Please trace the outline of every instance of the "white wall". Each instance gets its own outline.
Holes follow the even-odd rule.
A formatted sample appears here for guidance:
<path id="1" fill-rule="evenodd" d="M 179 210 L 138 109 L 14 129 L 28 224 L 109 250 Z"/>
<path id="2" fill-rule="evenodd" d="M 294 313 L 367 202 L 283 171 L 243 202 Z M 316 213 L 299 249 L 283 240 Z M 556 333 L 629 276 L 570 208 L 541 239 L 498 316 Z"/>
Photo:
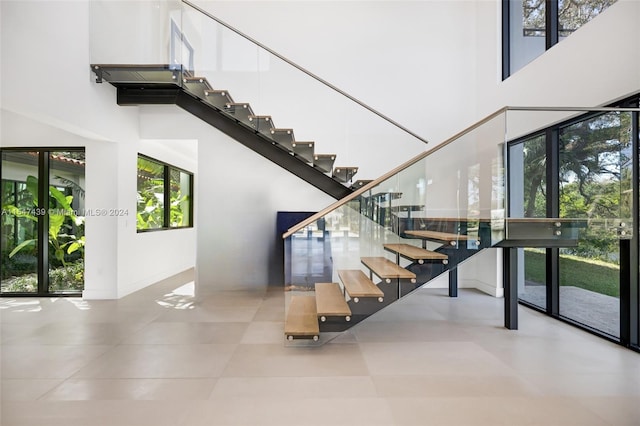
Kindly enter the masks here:
<path id="1" fill-rule="evenodd" d="M 477 56 L 478 69 L 477 78 L 477 104 L 478 116 L 483 116 L 504 106 L 599 106 L 637 92 L 640 88 L 640 56 L 637 48 L 640 37 L 637 25 L 640 14 L 640 2 L 633 0 L 619 0 L 600 15 L 505 80 L 501 82 L 501 59 L 500 33 L 495 30 L 500 28 L 500 2 L 478 1 Z"/>
<path id="2" fill-rule="evenodd" d="M 86 278 L 84 298 L 112 298 L 121 297 L 146 285 L 195 265 L 195 229 L 142 235 L 135 232 L 136 153 L 147 149 L 139 137 L 138 109 L 116 106 L 114 88 L 106 84 L 96 84 L 90 71 L 89 30 L 89 2 L 83 1 L 1 1 L 0 5 L 1 111 L 0 147 L 86 146 L 86 208 L 127 209 L 131 215 L 124 217 L 88 217 L 86 221 Z M 169 146 L 159 156 L 170 161 L 180 157 L 170 153 L 175 150 Z M 197 164 L 192 157 L 189 167 L 193 172 Z"/>
<path id="3" fill-rule="evenodd" d="M 1 25 L 2 146 L 24 146 L 37 141 L 39 146 L 75 143 L 87 146 L 87 191 L 101 195 L 90 202 L 135 210 L 135 154 L 140 150 L 196 172 L 196 229 L 152 234 L 136 234 L 132 218 L 105 218 L 86 233 L 95 235 L 94 254 L 87 248 L 88 297 L 118 297 L 142 287 L 155 280 L 193 264 L 197 241 L 199 281 L 206 287 L 265 286 L 272 257 L 276 210 L 319 210 L 331 202 L 328 197 L 178 109 L 142 108 L 116 106 L 114 89 L 106 84 L 95 84 L 89 68 L 92 58 L 89 45 L 90 23 L 89 1 L 2 1 L 0 5 Z M 219 17 L 435 143 L 441 141 L 503 105 L 598 105 L 638 90 L 639 57 L 621 52 L 633 52 L 639 39 L 635 31 L 640 4 L 632 0 L 620 0 L 599 17 L 504 82 L 500 80 L 500 1 L 426 1 L 197 1 Z M 346 147 L 346 158 L 358 158 L 363 150 L 376 150 L 363 144 Z M 416 147 L 397 149 L 404 161 L 416 153 Z M 141 37 L 165 31 L 153 23 Z M 295 114 L 304 115 L 301 110 L 283 121 L 295 128 Z M 154 58 L 162 53 L 155 44 L 149 54 Z M 384 166 L 390 158 L 372 158 Z M 175 247 L 173 254 L 162 252 L 161 248 Z M 248 252 L 249 261 L 236 254 Z M 25 131 L 32 123 L 35 132 Z"/>
<path id="4" fill-rule="evenodd" d="M 382 1 L 219 1 L 196 0 L 196 4 L 250 36 L 428 139 L 435 145 L 460 129 L 460 122 L 470 121 L 473 117 L 475 100 L 475 18 L 476 0 Z"/>
<path id="5" fill-rule="evenodd" d="M 477 70 L 477 115 L 478 119 L 504 106 L 582 106 L 589 107 L 602 106 L 640 91 L 640 56 L 638 50 L 640 35 L 637 24 L 640 18 L 640 2 L 633 0 L 619 0 L 600 15 L 504 81 L 501 78 L 501 42 L 500 31 L 501 8 L 499 1 L 478 1 L 476 56 Z M 483 283 L 479 288 L 485 287 L 494 277 L 497 291 L 501 292 L 501 274 L 494 275 L 487 269 L 487 265 L 500 264 L 501 250 L 491 250 L 481 257 L 473 257 L 465 266 L 465 279 L 479 278 Z M 525 113 L 509 113 L 513 121 L 507 123 L 508 133 L 515 134 L 524 122 L 531 126 L 541 118 L 539 114 L 525 117 Z"/>
<path id="6" fill-rule="evenodd" d="M 276 243 L 282 237 L 276 231 L 276 215 L 278 211 L 318 211 L 330 204 L 334 199 L 230 138 L 197 118 L 174 106 L 141 106 L 141 135 L 146 139 L 154 139 L 160 136 L 171 139 L 186 138 L 197 141 L 198 161 L 198 171 L 196 178 L 197 268 L 197 292 L 204 293 L 217 289 L 264 288 L 272 284 L 283 284 L 268 281 L 274 274 L 274 269 L 282 268 L 281 260 L 277 260 Z"/>

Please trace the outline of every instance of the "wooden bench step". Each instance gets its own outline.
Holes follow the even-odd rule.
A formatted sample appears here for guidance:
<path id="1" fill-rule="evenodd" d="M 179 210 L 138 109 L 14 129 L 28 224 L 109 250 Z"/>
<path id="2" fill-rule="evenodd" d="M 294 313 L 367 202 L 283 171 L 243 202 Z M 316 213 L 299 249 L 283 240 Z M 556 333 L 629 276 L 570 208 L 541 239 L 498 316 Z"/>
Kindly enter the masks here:
<path id="1" fill-rule="evenodd" d="M 463 234 L 449 233 L 441 232 L 437 231 L 421 230 L 408 230 L 403 232 L 407 235 L 413 236 L 427 240 L 430 240 L 447 243 L 451 245 L 457 245 L 457 241 L 465 241 L 469 240 L 478 242 L 476 237 Z"/>
<path id="2" fill-rule="evenodd" d="M 338 270 L 338 274 L 345 287 L 345 289 L 349 296 L 355 299 L 368 297 L 377 298 L 383 298 L 384 294 L 364 273 L 362 270 Z"/>
<path id="3" fill-rule="evenodd" d="M 339 316 L 350 317 L 352 313 L 340 289 L 339 283 L 316 283 L 315 286 L 316 298 L 317 314 L 319 318 L 330 316 Z"/>
<path id="4" fill-rule="evenodd" d="M 393 262 L 383 257 L 362 257 L 361 262 L 371 270 L 374 274 L 383 279 L 394 279 L 398 278 L 403 279 L 415 279 L 416 275 Z"/>
<path id="5" fill-rule="evenodd" d="M 316 302 L 315 297 L 309 296 L 292 296 L 291 301 L 285 323 L 285 336 L 291 340 L 294 338 L 312 338 L 317 341 L 319 334 L 319 326 L 317 317 Z"/>
<path id="6" fill-rule="evenodd" d="M 393 253 L 399 254 L 401 256 L 414 261 L 427 260 L 447 260 L 448 256 L 447 255 L 408 244 L 384 244 L 384 249 Z"/>

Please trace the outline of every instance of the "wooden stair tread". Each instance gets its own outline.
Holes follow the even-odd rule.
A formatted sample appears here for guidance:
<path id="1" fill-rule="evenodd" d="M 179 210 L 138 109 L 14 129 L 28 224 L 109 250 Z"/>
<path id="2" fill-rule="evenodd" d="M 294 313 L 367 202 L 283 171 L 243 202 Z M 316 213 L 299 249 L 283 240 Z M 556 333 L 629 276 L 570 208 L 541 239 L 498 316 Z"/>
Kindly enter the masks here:
<path id="1" fill-rule="evenodd" d="M 410 259 L 417 260 L 444 260 L 449 257 L 445 254 L 425 249 L 415 246 L 408 244 L 401 244 L 383 244 L 385 249 L 394 253 L 397 253 Z"/>
<path id="2" fill-rule="evenodd" d="M 360 261 L 379 277 L 384 279 L 389 278 L 398 278 L 415 279 L 416 275 L 393 262 L 383 257 L 362 257 Z"/>
<path id="3" fill-rule="evenodd" d="M 216 89 L 212 89 L 210 90 L 206 90 L 205 93 L 208 94 L 216 94 L 224 96 L 226 96 L 228 95 L 228 91 L 226 90 Z"/>
<path id="4" fill-rule="evenodd" d="M 345 287 L 346 292 L 352 297 L 384 297 L 384 293 L 366 276 L 362 270 L 338 270 L 338 274 Z"/>
<path id="5" fill-rule="evenodd" d="M 290 336 L 317 336 L 319 333 L 319 326 L 317 318 L 316 303 L 316 299 L 311 296 L 292 296 L 285 324 L 285 335 Z"/>
<path id="6" fill-rule="evenodd" d="M 316 283 L 315 286 L 316 297 L 317 315 L 320 316 L 351 316 L 351 311 L 340 289 L 339 284 L 335 283 Z"/>
<path id="7" fill-rule="evenodd" d="M 455 241 L 460 241 L 475 240 L 475 237 L 463 234 L 449 233 L 441 232 L 437 231 L 421 230 L 408 230 L 404 232 L 405 234 L 415 236 L 420 238 L 429 239 L 440 241 L 450 242 Z"/>

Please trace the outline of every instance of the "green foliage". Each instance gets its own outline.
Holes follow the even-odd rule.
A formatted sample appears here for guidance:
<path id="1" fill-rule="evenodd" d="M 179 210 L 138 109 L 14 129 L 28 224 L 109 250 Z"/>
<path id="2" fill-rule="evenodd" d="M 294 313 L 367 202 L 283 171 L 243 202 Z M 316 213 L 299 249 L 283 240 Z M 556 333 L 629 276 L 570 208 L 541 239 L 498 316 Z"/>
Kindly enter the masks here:
<path id="1" fill-rule="evenodd" d="M 85 241 L 84 230 L 84 217 L 77 216 L 72 206 L 73 200 L 73 195 L 66 195 L 54 186 L 49 186 L 49 209 L 39 208 L 38 199 L 38 179 L 33 176 L 28 176 L 24 185 L 29 196 L 21 198 L 29 202 L 16 205 L 8 204 L 3 205 L 3 213 L 9 222 L 9 226 L 12 230 L 16 225 L 11 225 L 12 217 L 25 222 L 21 224 L 32 223 L 30 231 L 20 236 L 21 242 L 16 245 L 13 236 L 7 239 L 7 250 L 3 250 L 2 256 L 3 262 L 2 279 L 7 281 L 8 288 L 18 288 L 22 290 L 7 290 L 4 284 L 5 291 L 28 291 L 32 287 L 37 288 L 37 276 L 31 272 L 35 270 L 37 258 L 37 230 L 38 217 L 46 213 L 48 220 L 49 264 L 52 268 L 52 283 L 56 280 L 56 275 L 53 271 L 60 267 L 74 269 L 73 279 L 69 282 L 77 283 L 83 280 L 83 265 Z M 5 202 L 10 202 L 12 191 L 9 184 L 5 190 L 7 196 Z M 67 288 L 63 283 L 59 283 L 58 288 Z"/>
<path id="2" fill-rule="evenodd" d="M 615 112 L 598 115 L 560 128 L 559 133 L 560 171 L 560 186 L 559 213 L 560 217 L 599 220 L 618 218 L 625 219 L 631 216 L 631 202 L 632 190 L 629 156 L 631 124 L 631 114 Z M 546 150 L 544 136 L 538 136 L 524 142 L 523 182 L 524 186 L 524 217 L 546 217 Z M 581 231 L 577 247 L 566 250 L 569 254 L 611 262 L 617 262 L 618 244 L 615 232 L 611 229 L 589 225 L 585 230 Z"/>
<path id="3" fill-rule="evenodd" d="M 49 270 L 49 292 L 80 291 L 84 289 L 84 262 L 80 260 L 65 266 L 56 268 Z M 33 293 L 37 292 L 38 281 L 36 273 L 28 273 L 3 280 L 3 292 L 16 292 Z"/>
<path id="4" fill-rule="evenodd" d="M 137 228 L 141 230 L 184 226 L 185 214 L 183 203 L 188 200 L 189 194 L 183 194 L 180 184 L 180 170 L 168 168 L 170 174 L 169 183 L 171 188 L 165 188 L 165 165 L 143 157 L 138 157 L 137 207 Z M 165 191 L 169 191 L 169 205 L 165 207 Z M 165 223 L 165 210 L 168 206 L 169 210 L 169 223 Z"/>
<path id="5" fill-rule="evenodd" d="M 617 265 L 609 263 L 589 260 L 569 255 L 560 255 L 559 265 L 560 273 L 560 283 L 564 286 L 573 286 L 614 297 L 619 297 L 619 277 L 620 271 Z M 541 251 L 525 249 L 525 279 L 533 282 L 542 283 L 546 283 L 545 254 Z"/>

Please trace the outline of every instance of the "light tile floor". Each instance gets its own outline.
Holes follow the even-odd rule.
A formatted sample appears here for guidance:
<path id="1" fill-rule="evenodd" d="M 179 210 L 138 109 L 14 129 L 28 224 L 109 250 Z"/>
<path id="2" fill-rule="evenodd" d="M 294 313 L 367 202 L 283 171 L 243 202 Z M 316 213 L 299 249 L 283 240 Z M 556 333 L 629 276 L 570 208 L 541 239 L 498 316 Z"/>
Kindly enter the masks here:
<path id="1" fill-rule="evenodd" d="M 0 299 L 2 400 L 0 417 L 2 426 L 110 426 L 281 425 L 640 425 L 640 355 L 525 308 L 520 307 L 520 331 L 503 329 L 503 301 L 472 290 L 460 290 L 460 297 L 452 299 L 441 289 L 421 289 L 321 347 L 285 347 L 283 335 L 284 297 L 281 291 L 223 292 L 193 297 L 192 270 L 117 301 L 85 301 L 78 299 Z"/>

